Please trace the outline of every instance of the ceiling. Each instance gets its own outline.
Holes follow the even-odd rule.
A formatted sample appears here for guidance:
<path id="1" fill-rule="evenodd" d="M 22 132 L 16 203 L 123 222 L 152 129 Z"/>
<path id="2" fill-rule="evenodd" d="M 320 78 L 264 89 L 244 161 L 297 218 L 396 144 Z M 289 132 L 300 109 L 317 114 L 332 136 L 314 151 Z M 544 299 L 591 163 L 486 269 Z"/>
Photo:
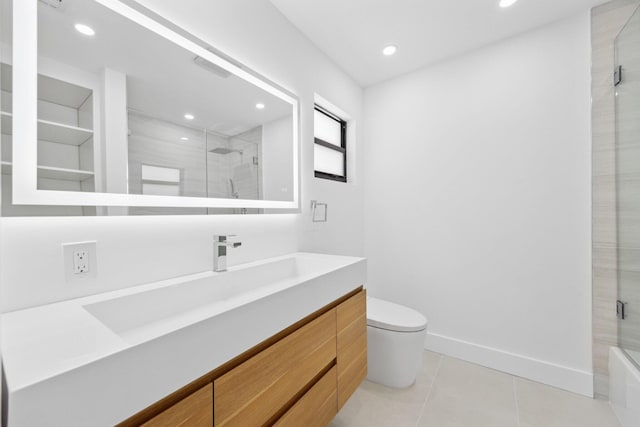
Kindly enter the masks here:
<path id="1" fill-rule="evenodd" d="M 210 130 L 229 136 L 236 135 L 260 125 L 292 115 L 292 105 L 235 75 L 215 73 L 193 62 L 196 55 L 95 2 L 83 0 L 65 0 L 58 9 L 39 3 L 38 12 L 38 52 L 40 61 L 48 60 L 63 64 L 73 70 L 66 73 L 77 74 L 82 70 L 96 77 L 106 68 L 116 70 L 126 75 L 127 97 L 127 109 L 185 127 Z M 82 36 L 74 28 L 74 23 L 86 23 L 97 32 L 93 37 Z M 260 110 L 255 107 L 258 102 L 264 104 L 266 108 Z M 184 116 L 186 112 L 196 117 L 188 121 Z M 0 0 L 8 8 L 8 0 Z M 5 32 L 4 36 L 10 38 L 12 34 Z M 38 97 L 43 98 L 42 87 Z"/>
<path id="2" fill-rule="evenodd" d="M 510 8 L 500 8 L 497 0 L 270 0 L 302 33 L 363 87 L 377 83 L 442 60 L 524 32 L 568 16 L 583 12 L 608 0 L 520 0 Z M 380 52 L 386 44 L 397 44 L 398 50 L 394 56 L 384 57 Z"/>

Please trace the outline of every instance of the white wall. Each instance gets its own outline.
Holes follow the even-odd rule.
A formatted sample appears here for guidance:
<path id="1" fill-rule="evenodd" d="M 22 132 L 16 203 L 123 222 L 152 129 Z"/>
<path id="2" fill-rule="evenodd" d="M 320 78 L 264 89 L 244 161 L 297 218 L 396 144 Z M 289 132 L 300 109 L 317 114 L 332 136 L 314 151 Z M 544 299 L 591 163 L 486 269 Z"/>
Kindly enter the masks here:
<path id="1" fill-rule="evenodd" d="M 427 347 L 432 349 L 588 395 L 592 393 L 590 259 L 590 83 L 589 15 L 587 11 L 577 16 L 372 87 L 365 90 L 365 254 L 368 258 L 368 287 L 371 294 L 417 308 L 429 318 Z"/>
<path id="2" fill-rule="evenodd" d="M 300 96 L 301 128 L 301 161 L 302 213 L 294 214 L 219 216 L 134 217 L 3 218 L 0 224 L 2 268 L 0 275 L 3 293 L 2 310 L 11 310 L 205 270 L 212 269 L 212 234 L 236 233 L 244 246 L 233 250 L 229 258 L 229 265 L 303 249 L 360 255 L 363 247 L 362 204 L 361 187 L 354 184 L 317 183 L 313 177 L 313 93 L 320 93 L 341 107 L 357 120 L 362 118 L 362 89 L 334 65 L 305 38 L 266 0 L 236 0 L 228 2 L 213 2 L 198 0 L 145 0 L 140 2 L 195 34 L 222 51 Z M 98 277 L 96 281 L 69 285 L 65 283 L 62 267 L 62 242 L 98 240 Z M 335 214 L 320 230 L 311 225 L 308 202 L 312 199 L 321 199 L 329 203 Z"/>

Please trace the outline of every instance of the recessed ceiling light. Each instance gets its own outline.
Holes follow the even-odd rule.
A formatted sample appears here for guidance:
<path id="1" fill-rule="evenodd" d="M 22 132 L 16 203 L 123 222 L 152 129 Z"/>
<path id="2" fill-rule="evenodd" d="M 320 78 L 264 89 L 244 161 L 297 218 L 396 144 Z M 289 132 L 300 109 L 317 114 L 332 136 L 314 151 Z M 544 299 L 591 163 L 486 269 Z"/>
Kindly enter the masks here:
<path id="1" fill-rule="evenodd" d="M 265 108 L 265 104 L 261 103 L 257 103 L 255 106 L 256 108 L 261 110 Z"/>
<path id="2" fill-rule="evenodd" d="M 500 0 L 499 5 L 500 7 L 505 8 L 510 6 L 517 2 L 517 0 Z"/>
<path id="3" fill-rule="evenodd" d="M 383 55 L 388 56 L 394 55 L 397 51 L 397 46 L 393 45 L 389 45 L 385 47 L 384 47 L 382 51 Z"/>
<path id="4" fill-rule="evenodd" d="M 79 32 L 84 35 L 91 36 L 95 35 L 95 31 L 90 27 L 84 24 L 78 23 L 76 24 L 75 25 L 75 29 Z"/>
<path id="5" fill-rule="evenodd" d="M 187 137 L 181 137 L 180 139 L 183 141 L 187 141 L 190 139 Z"/>
<path id="6" fill-rule="evenodd" d="M 194 115 L 193 115 L 189 113 L 188 113 L 184 115 L 184 118 L 188 120 L 193 120 L 195 118 Z"/>

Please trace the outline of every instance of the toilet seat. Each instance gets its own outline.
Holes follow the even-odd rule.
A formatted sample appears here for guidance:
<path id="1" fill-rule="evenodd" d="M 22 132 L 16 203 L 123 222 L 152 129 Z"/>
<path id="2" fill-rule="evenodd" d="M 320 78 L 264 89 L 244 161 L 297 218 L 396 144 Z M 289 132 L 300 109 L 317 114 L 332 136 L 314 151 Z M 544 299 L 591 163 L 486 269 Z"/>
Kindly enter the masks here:
<path id="1" fill-rule="evenodd" d="M 371 297 L 367 297 L 367 325 L 377 328 L 391 331 L 402 332 L 416 332 L 426 329 L 427 323 L 427 318 L 417 311 L 401 305 Z"/>

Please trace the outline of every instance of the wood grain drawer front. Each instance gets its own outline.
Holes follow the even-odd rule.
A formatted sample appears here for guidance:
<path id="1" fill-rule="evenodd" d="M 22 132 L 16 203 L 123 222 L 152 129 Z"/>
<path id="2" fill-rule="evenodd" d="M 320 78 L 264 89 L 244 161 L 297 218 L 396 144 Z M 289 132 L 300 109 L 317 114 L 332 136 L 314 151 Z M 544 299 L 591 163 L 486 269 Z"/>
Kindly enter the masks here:
<path id="1" fill-rule="evenodd" d="M 274 427 L 326 427 L 333 419 L 337 413 L 337 394 L 336 390 L 337 372 L 337 368 L 334 366 L 288 411 L 274 424 Z"/>
<path id="2" fill-rule="evenodd" d="M 270 420 L 325 368 L 336 358 L 336 311 L 334 308 L 266 349 L 214 381 L 214 420 L 216 426 L 239 426 L 244 427 L 261 426 Z"/>
<path id="3" fill-rule="evenodd" d="M 209 427 L 213 426 L 213 386 L 211 383 L 190 395 L 164 411 L 142 425 L 146 427 Z"/>
<path id="4" fill-rule="evenodd" d="M 367 375 L 367 333 L 366 310 L 366 291 L 363 290 L 337 307 L 337 340 L 338 410 L 343 406 Z"/>

